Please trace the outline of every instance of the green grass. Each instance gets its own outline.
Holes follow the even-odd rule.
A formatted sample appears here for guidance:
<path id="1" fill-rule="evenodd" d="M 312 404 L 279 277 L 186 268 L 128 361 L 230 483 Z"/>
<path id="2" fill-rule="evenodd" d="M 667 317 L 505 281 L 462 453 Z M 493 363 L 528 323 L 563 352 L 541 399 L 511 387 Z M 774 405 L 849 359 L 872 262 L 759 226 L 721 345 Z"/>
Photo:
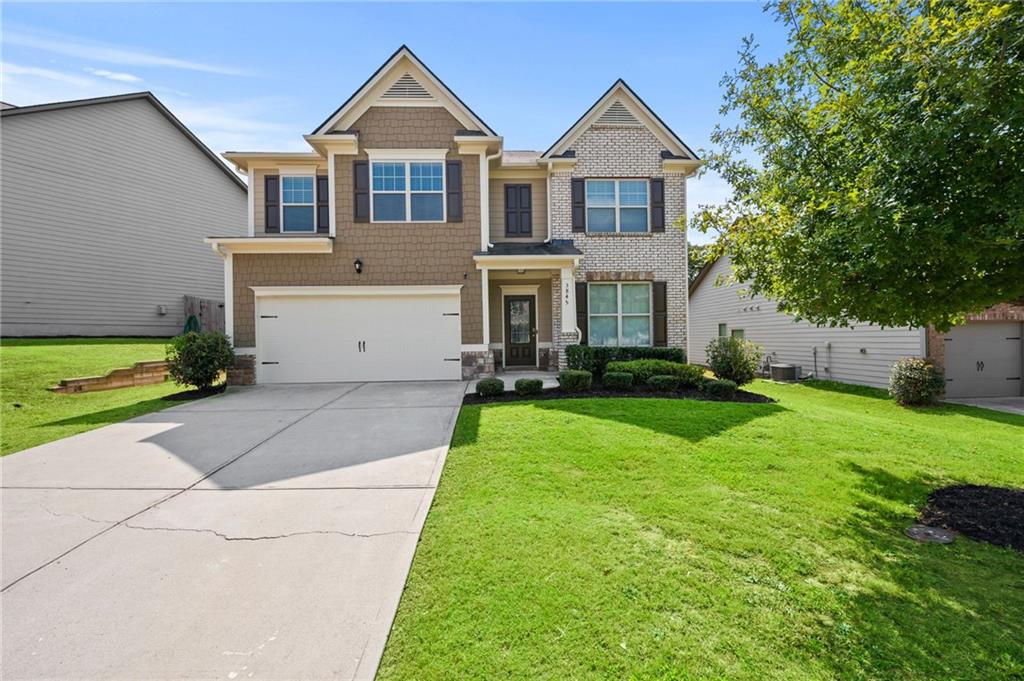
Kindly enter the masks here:
<path id="1" fill-rule="evenodd" d="M 147 386 L 79 394 L 60 394 L 47 391 L 61 379 L 104 374 L 112 369 L 129 366 L 138 361 L 164 359 L 166 339 L 108 338 L 62 338 L 58 339 L 3 339 L 0 343 L 0 398 L 2 402 L 2 427 L 0 431 L 0 456 L 171 406 L 161 397 L 183 390 L 172 382 Z"/>
<path id="2" fill-rule="evenodd" d="M 1024 486 L 1024 418 L 964 407 L 901 409 L 875 390 L 824 383 L 788 386 L 759 382 L 752 388 L 778 399 L 777 405 L 630 399 L 583 399 L 464 407 L 439 488 L 423 533 L 381 667 L 380 679 L 698 679 L 977 679 L 1024 678 L 1024 555 L 962 538 L 949 546 L 916 544 L 902 535 L 933 487 L 956 482 Z"/>

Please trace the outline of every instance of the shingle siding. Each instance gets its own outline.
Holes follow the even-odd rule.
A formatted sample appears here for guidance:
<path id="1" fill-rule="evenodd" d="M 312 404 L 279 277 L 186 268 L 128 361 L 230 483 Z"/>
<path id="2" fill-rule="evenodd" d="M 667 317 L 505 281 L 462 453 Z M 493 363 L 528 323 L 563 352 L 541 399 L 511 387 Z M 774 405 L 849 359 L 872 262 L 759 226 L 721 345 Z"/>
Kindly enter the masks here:
<path id="1" fill-rule="evenodd" d="M 211 234 L 244 236 L 246 229 L 246 198 L 243 190 L 145 99 L 4 116 L 2 154 L 2 291 L 0 305 L 4 336 L 105 335 L 173 335 L 182 329 L 184 294 L 223 300 L 223 264 L 202 240 Z M 157 315 L 157 305 L 167 306 L 167 316 Z"/>
<path id="2" fill-rule="evenodd" d="M 818 327 L 778 311 L 776 303 L 758 295 L 751 298 L 745 294 L 746 285 L 739 283 L 729 283 L 731 268 L 727 256 L 716 262 L 690 298 L 690 359 L 695 363 L 706 363 L 706 346 L 718 333 L 718 324 L 726 323 L 730 334 L 733 329 L 743 329 L 746 338 L 762 345 L 775 362 L 801 365 L 805 374 L 815 371 L 815 350 L 817 354 L 817 377 L 886 388 L 892 363 L 902 356 L 924 356 L 924 334 L 920 328 L 882 328 L 876 325 L 860 324 L 850 328 Z M 720 280 L 724 285 L 714 286 Z"/>

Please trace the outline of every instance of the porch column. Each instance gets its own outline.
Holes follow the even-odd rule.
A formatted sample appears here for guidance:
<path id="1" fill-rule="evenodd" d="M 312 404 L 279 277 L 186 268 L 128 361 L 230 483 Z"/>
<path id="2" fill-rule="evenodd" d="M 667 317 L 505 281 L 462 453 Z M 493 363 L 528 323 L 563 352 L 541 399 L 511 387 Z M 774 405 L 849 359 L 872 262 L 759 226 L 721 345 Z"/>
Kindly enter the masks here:
<path id="1" fill-rule="evenodd" d="M 484 348 L 485 352 L 489 350 L 490 340 L 489 298 L 489 272 L 487 268 L 481 267 L 481 274 L 482 279 L 481 284 L 482 306 L 483 323 L 482 334 Z"/>
<path id="2" fill-rule="evenodd" d="M 561 331 L 563 334 L 570 333 L 576 333 L 577 328 L 576 319 L 575 284 L 573 274 L 573 269 L 570 267 L 563 267 L 560 271 L 561 295 Z"/>

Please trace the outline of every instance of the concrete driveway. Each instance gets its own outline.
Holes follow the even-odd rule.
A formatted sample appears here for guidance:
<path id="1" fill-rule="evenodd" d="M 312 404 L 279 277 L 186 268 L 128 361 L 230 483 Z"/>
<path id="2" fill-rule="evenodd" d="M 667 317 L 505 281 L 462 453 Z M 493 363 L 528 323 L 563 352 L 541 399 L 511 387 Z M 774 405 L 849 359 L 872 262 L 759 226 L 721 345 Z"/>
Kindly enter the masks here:
<path id="1" fill-rule="evenodd" d="M 10 455 L 2 460 L 3 582 L 3 679 L 281 679 L 372 678 L 378 664 L 443 463 L 466 384 L 440 383 L 330 384 L 247 388 L 159 412 Z"/>
<path id="2" fill-rule="evenodd" d="M 947 402 L 957 404 L 979 407 L 1011 414 L 1024 415 L 1024 397 L 1002 397 L 1000 398 L 966 398 L 948 399 Z"/>

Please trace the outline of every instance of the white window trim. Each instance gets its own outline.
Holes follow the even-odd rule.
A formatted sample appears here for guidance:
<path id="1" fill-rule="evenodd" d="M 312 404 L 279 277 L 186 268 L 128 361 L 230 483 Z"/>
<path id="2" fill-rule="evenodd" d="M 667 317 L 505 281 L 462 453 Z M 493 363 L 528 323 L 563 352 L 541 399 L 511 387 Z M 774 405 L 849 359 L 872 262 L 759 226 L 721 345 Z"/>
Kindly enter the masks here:
<path id="1" fill-rule="evenodd" d="M 614 317 L 616 321 L 617 334 L 616 345 L 606 347 L 653 347 L 653 288 L 649 282 L 637 282 L 590 282 L 587 287 L 587 300 L 588 344 L 592 344 L 590 336 L 592 329 L 591 319 L 595 317 Z M 641 313 L 622 313 L 622 285 L 646 285 L 648 292 L 648 313 L 645 315 Z M 648 317 L 648 334 L 650 341 L 645 345 L 624 345 L 622 333 L 622 317 Z M 592 313 L 589 296 L 591 286 L 616 286 L 616 313 Z"/>
<path id="2" fill-rule="evenodd" d="M 314 166 L 312 175 L 302 174 L 294 172 L 282 172 L 279 181 L 279 185 L 280 203 L 279 208 L 280 216 L 279 218 L 281 234 L 313 234 L 317 232 L 317 179 L 316 170 Z M 299 178 L 311 177 L 313 184 L 313 200 L 312 204 L 304 203 L 285 203 L 284 192 L 284 179 L 287 177 L 301 177 Z M 311 229 L 294 230 L 286 230 L 285 223 L 284 210 L 286 206 L 311 206 L 313 209 L 313 223 Z"/>
<path id="3" fill-rule="evenodd" d="M 429 157 L 425 156 L 416 158 L 390 158 L 379 156 L 370 156 L 369 178 L 370 182 L 370 222 L 381 224 L 402 224 L 411 223 L 415 224 L 447 222 L 447 184 L 445 158 L 433 156 Z M 373 185 L 373 163 L 403 163 L 405 170 L 405 189 L 400 191 L 392 190 L 374 190 Z M 442 187 L 440 191 L 413 191 L 411 187 L 411 163 L 440 163 L 441 170 Z M 374 213 L 374 194 L 405 194 L 405 220 L 377 220 Z M 441 194 L 442 215 L 439 220 L 412 220 L 411 199 L 413 193 L 420 194 Z"/>
<path id="4" fill-rule="evenodd" d="M 596 234 L 647 234 L 651 232 L 651 217 L 650 178 L 607 178 L 595 177 L 585 179 L 584 186 L 584 209 L 586 232 Z M 647 215 L 645 230 L 641 232 L 622 232 L 620 226 L 620 213 L 621 209 L 619 184 L 623 181 L 644 181 L 648 187 L 645 194 L 646 202 L 645 207 Z M 590 211 L 588 186 L 591 181 L 602 182 L 613 182 L 615 198 L 614 206 L 593 206 L 593 208 L 602 209 L 614 208 L 615 228 L 614 232 L 591 232 L 589 224 L 589 209 Z M 641 208 L 641 206 L 624 206 L 628 209 L 634 209 Z"/>

